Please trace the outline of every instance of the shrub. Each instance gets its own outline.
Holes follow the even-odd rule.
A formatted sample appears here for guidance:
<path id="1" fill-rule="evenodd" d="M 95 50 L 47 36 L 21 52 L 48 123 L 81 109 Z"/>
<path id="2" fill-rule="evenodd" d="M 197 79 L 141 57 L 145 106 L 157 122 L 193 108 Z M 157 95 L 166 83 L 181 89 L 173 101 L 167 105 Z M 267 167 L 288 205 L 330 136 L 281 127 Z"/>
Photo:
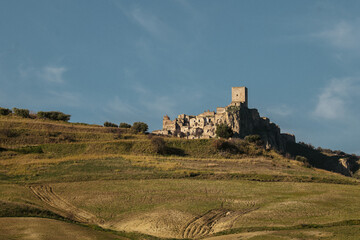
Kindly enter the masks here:
<path id="1" fill-rule="evenodd" d="M 30 111 L 29 118 L 34 119 L 36 119 L 37 118 L 37 114 L 32 112 L 31 113 Z"/>
<path id="2" fill-rule="evenodd" d="M 307 148 L 314 150 L 316 148 L 311 144 L 306 143 L 302 142 L 297 143 Z"/>
<path id="3" fill-rule="evenodd" d="M 295 157 L 296 162 L 297 161 L 299 161 L 304 163 L 308 161 L 309 160 L 305 157 L 298 155 Z"/>
<path id="4" fill-rule="evenodd" d="M 198 137 L 200 137 L 203 133 L 203 129 L 199 128 L 196 128 L 195 132 L 195 136 Z"/>
<path id="5" fill-rule="evenodd" d="M 13 150 L 13 151 L 24 154 L 39 153 L 43 153 L 43 150 L 41 146 L 25 146 L 27 147 L 23 147 L 16 149 Z"/>
<path id="6" fill-rule="evenodd" d="M 119 124 L 119 128 L 131 128 L 131 125 L 127 123 L 126 123 L 123 122 Z"/>
<path id="7" fill-rule="evenodd" d="M 233 131 L 227 124 L 223 123 L 218 125 L 217 124 L 216 130 L 215 132 L 218 137 L 227 139 L 233 136 Z"/>
<path id="8" fill-rule="evenodd" d="M 115 124 L 107 121 L 105 122 L 104 123 L 104 127 L 116 127 L 117 129 L 118 125 Z"/>
<path id="9" fill-rule="evenodd" d="M 263 143 L 261 137 L 258 135 L 249 135 L 247 136 L 243 139 L 246 139 L 244 140 L 250 143 L 255 143 L 257 145 L 262 145 Z"/>
<path id="10" fill-rule="evenodd" d="M 166 152 L 166 145 L 164 139 L 160 137 L 153 137 L 151 140 L 151 144 L 152 144 L 154 148 L 156 153 L 161 154 L 165 154 Z"/>
<path id="11" fill-rule="evenodd" d="M 1 108 L 0 106 L 0 115 L 9 115 L 9 114 L 13 112 L 11 110 L 6 108 Z"/>
<path id="12" fill-rule="evenodd" d="M 53 120 L 68 121 L 70 120 L 71 115 L 68 115 L 61 112 L 56 111 L 52 111 L 46 112 L 40 111 L 37 113 L 37 117 L 40 118 Z"/>
<path id="13" fill-rule="evenodd" d="M 214 140 L 212 144 L 212 145 L 216 151 L 221 150 L 223 150 L 223 146 L 225 142 L 225 140 L 223 139 L 216 139 L 218 140 Z"/>
<path id="14" fill-rule="evenodd" d="M 11 138 L 13 137 L 17 137 L 21 135 L 21 132 L 16 129 L 4 128 L 5 129 L 0 129 L 0 135 L 1 135 Z"/>
<path id="15" fill-rule="evenodd" d="M 186 137 L 186 134 L 184 132 L 180 132 L 179 137 L 182 138 Z"/>
<path id="16" fill-rule="evenodd" d="M 307 167 L 311 167 L 311 166 L 307 158 L 303 156 L 297 155 L 295 158 L 295 160 L 301 162 L 305 164 L 303 165 Z"/>
<path id="17" fill-rule="evenodd" d="M 23 109 L 13 108 L 13 111 L 15 115 L 25 118 L 29 118 L 30 117 L 30 113 L 28 109 Z"/>
<path id="18" fill-rule="evenodd" d="M 234 114 L 234 113 L 239 112 L 241 107 L 239 106 L 231 106 L 227 108 L 226 111 L 226 112 Z"/>
<path id="19" fill-rule="evenodd" d="M 140 133 L 138 132 L 145 133 L 148 129 L 148 125 L 146 123 L 140 122 L 134 122 L 132 128 L 135 132 Z"/>
<path id="20" fill-rule="evenodd" d="M 216 151 L 232 153 L 230 154 L 236 154 L 240 152 L 238 148 L 233 144 L 232 143 L 232 142 L 224 140 L 225 139 L 216 139 L 212 144 Z"/>

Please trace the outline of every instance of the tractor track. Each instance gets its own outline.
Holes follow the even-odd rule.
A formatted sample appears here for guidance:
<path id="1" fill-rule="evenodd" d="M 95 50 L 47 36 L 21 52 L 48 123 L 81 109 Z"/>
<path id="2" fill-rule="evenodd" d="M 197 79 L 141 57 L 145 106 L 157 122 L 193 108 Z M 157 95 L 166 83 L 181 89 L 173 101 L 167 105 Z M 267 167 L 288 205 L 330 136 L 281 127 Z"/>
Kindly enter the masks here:
<path id="1" fill-rule="evenodd" d="M 182 235 L 183 238 L 200 238 L 213 233 L 213 228 L 218 221 L 228 218 L 227 223 L 231 225 L 241 216 L 255 210 L 259 208 L 252 208 L 241 211 L 233 211 L 225 209 L 213 209 L 202 215 L 194 218 L 183 228 Z"/>
<path id="2" fill-rule="evenodd" d="M 73 205 L 65 200 L 55 193 L 52 187 L 48 185 L 31 185 L 27 187 L 32 191 L 34 195 L 46 204 L 54 209 L 59 215 L 77 222 L 88 224 L 100 224 L 104 221 L 99 220 L 95 215 L 84 210 L 78 208 Z"/>

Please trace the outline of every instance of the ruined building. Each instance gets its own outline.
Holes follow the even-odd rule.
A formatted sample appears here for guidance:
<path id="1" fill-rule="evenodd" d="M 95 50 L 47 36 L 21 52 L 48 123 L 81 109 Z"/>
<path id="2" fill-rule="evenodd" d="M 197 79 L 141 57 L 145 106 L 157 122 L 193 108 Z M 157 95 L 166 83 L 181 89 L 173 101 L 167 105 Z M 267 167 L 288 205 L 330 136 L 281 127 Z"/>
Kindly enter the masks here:
<path id="1" fill-rule="evenodd" d="M 256 134 L 260 135 L 267 148 L 275 148 L 281 151 L 285 149 L 286 142 L 290 141 L 295 143 L 295 139 L 294 135 L 284 133 L 280 133 L 280 128 L 275 124 L 270 122 L 268 118 L 264 117 L 260 117 L 258 109 L 248 109 L 248 91 L 246 87 L 232 87 L 232 101 L 227 107 L 217 107 L 216 111 L 206 111 L 196 116 L 181 114 L 175 120 L 171 120 L 166 114 L 163 119 L 163 129 L 155 131 L 152 133 L 162 135 L 174 135 L 190 139 L 199 138 L 212 138 L 216 137 L 216 126 L 219 124 L 224 123 L 231 127 L 234 133 L 234 137 L 239 138 L 243 138 L 248 135 Z"/>

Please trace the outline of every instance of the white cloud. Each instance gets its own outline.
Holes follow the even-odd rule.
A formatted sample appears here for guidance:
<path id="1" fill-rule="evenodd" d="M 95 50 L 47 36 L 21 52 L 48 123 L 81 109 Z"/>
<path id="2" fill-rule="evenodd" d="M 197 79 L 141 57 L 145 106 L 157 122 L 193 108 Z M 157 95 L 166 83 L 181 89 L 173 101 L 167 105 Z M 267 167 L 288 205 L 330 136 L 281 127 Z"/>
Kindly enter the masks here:
<path id="1" fill-rule="evenodd" d="M 268 113 L 284 117 L 287 116 L 291 115 L 293 112 L 291 108 L 284 104 L 280 105 L 274 106 L 271 107 L 268 107 L 267 110 Z"/>
<path id="2" fill-rule="evenodd" d="M 350 22 L 346 21 L 341 21 L 327 29 L 322 31 L 319 33 L 315 34 L 315 37 L 325 41 L 328 44 L 334 47 L 342 49 L 355 49 L 360 47 L 360 32 L 359 21 Z"/>
<path id="3" fill-rule="evenodd" d="M 46 66 L 40 71 L 39 76 L 44 80 L 48 82 L 55 83 L 64 83 L 63 74 L 68 70 L 64 67 Z"/>
<path id="4" fill-rule="evenodd" d="M 342 79 L 332 79 L 328 85 L 324 88 L 323 88 L 318 97 L 317 104 L 313 113 L 314 116 L 325 119 L 330 119 L 334 120 L 345 119 L 349 115 L 351 110 L 352 102 L 357 102 L 356 97 L 359 96 L 359 81 L 351 78 L 344 78 Z"/>

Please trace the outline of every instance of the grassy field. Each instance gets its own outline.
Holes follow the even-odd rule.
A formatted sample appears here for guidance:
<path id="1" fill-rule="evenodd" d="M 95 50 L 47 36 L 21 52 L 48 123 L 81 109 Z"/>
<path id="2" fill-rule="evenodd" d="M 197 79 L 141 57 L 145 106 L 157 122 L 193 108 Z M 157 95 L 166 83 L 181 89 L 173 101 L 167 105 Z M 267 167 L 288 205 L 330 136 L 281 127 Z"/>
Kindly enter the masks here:
<path id="1" fill-rule="evenodd" d="M 241 142 L 246 150 L 240 153 L 220 151 L 214 147 L 214 140 L 188 140 L 173 138 L 164 139 L 168 150 L 166 155 L 157 154 L 151 137 L 141 134 L 135 134 L 128 129 L 105 128 L 100 126 L 8 117 L 0 117 L 0 216 L 1 238 L 16 239 L 28 239 L 32 236 L 49 236 L 42 239 L 82 238 L 87 239 L 157 239 L 161 238 L 260 239 L 356 239 L 360 232 L 359 202 L 360 192 L 359 179 L 310 167 L 302 162 L 286 158 L 274 151 L 266 151 L 252 143 Z"/>
<path id="2" fill-rule="evenodd" d="M 110 233 L 102 232 L 78 225 L 50 219 L 38 218 L 24 218 L 18 217 L 20 218 L 0 218 L 0 227 L 2 230 L 0 233 L 0 239 L 52 239 L 56 240 L 67 239 L 77 239 L 100 240 L 113 240 L 117 239 L 121 240 L 126 238 Z"/>

